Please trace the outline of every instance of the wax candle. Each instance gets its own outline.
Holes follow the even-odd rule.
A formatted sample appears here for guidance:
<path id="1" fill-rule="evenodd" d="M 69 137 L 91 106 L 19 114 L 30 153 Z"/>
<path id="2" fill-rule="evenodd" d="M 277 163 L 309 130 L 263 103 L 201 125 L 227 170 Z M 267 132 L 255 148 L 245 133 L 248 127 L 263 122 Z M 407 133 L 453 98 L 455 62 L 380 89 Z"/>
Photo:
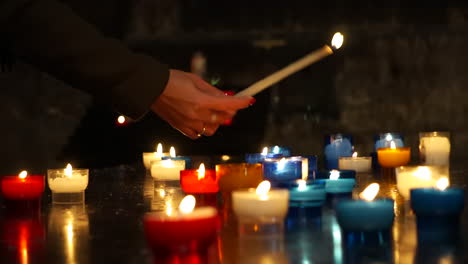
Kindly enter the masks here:
<path id="1" fill-rule="evenodd" d="M 420 158 L 422 163 L 428 165 L 449 165 L 450 147 L 449 132 L 424 132 L 419 134 L 420 140 L 419 148 L 420 154 Z"/>
<path id="2" fill-rule="evenodd" d="M 405 198 L 408 199 L 410 198 L 410 190 L 416 188 L 430 188 L 435 186 L 437 182 L 440 178 L 448 178 L 449 171 L 447 166 L 403 166 L 396 168 L 396 180 L 398 192 Z"/>
<path id="3" fill-rule="evenodd" d="M 353 190 L 356 183 L 355 176 L 355 171 L 344 171 L 332 170 L 328 172 L 328 178 L 324 178 L 322 173 L 316 180 L 317 183 L 325 184 L 325 189 L 327 193 L 332 194 L 338 194 L 351 193 Z"/>
<path id="4" fill-rule="evenodd" d="M 180 171 L 184 170 L 185 168 L 185 160 L 173 160 L 169 159 L 167 160 L 156 160 L 152 162 L 151 171 L 151 175 L 155 180 L 160 181 L 180 181 Z"/>
<path id="5" fill-rule="evenodd" d="M 151 162 L 158 160 L 161 160 L 163 156 L 164 157 L 168 156 L 171 154 L 168 152 L 163 152 L 163 147 L 161 143 L 158 143 L 157 147 L 155 152 L 144 152 L 143 155 L 143 162 L 146 169 L 150 170 L 151 168 Z"/>
<path id="6" fill-rule="evenodd" d="M 339 169 L 342 170 L 353 170 L 359 173 L 361 173 L 370 172 L 372 167 L 372 157 L 359 157 L 357 156 L 357 152 L 354 152 L 352 156 L 353 157 L 340 157 L 339 160 Z"/>
<path id="7" fill-rule="evenodd" d="M 268 181 L 262 181 L 255 190 L 253 188 L 242 190 L 237 190 L 232 192 L 232 203 L 234 212 L 241 225 L 251 223 L 262 223 L 273 224 L 277 223 L 279 224 L 283 222 L 288 210 L 289 192 L 287 189 L 270 189 L 271 185 Z"/>
<path id="8" fill-rule="evenodd" d="M 219 191 L 218 181 L 219 179 L 216 174 L 216 170 L 205 169 L 204 163 L 201 163 L 198 170 L 184 170 L 180 171 L 180 180 L 181 186 L 184 192 L 193 194 L 194 193 L 215 193 Z"/>
<path id="9" fill-rule="evenodd" d="M 177 157 L 176 152 L 174 147 L 171 147 L 169 152 L 169 156 L 164 156 L 163 155 L 162 160 L 172 159 L 170 160 L 184 160 L 185 162 L 185 169 L 187 169 L 187 170 L 192 168 L 192 161 L 191 157 L 185 156 L 178 156 Z"/>
<path id="10" fill-rule="evenodd" d="M 181 201 L 178 212 L 170 208 L 164 212 L 147 213 L 144 217 L 144 229 L 147 242 L 149 246 L 154 252 L 177 251 L 189 251 L 206 249 L 214 241 L 219 230 L 219 218 L 216 208 L 212 207 L 201 207 L 195 208 L 196 199 L 191 195 L 188 195 Z"/>
<path id="11" fill-rule="evenodd" d="M 389 148 L 379 148 L 377 151 L 378 161 L 381 166 L 385 168 L 394 168 L 399 166 L 403 166 L 409 163 L 410 159 L 410 149 L 409 147 L 405 147 L 397 148 L 395 143 L 392 140 L 390 144 L 392 146 Z"/>
<path id="12" fill-rule="evenodd" d="M 75 203 L 84 201 L 84 192 L 88 184 L 89 173 L 89 169 L 73 169 L 71 165 L 72 164 L 68 164 L 65 169 L 48 169 L 48 185 L 52 192 L 52 199 L 53 203 Z"/>
<path id="13" fill-rule="evenodd" d="M 216 164 L 216 173 L 219 180 L 218 184 L 221 192 L 230 192 L 237 189 L 248 188 L 254 188 L 263 180 L 262 169 L 262 164 L 235 163 L 228 163 L 224 164 Z"/>
<path id="14" fill-rule="evenodd" d="M 279 158 L 283 157 L 283 155 L 278 153 L 268 153 L 268 149 L 266 146 L 261 153 L 247 153 L 245 156 L 245 162 L 250 163 L 261 163 L 267 158 Z"/>
<path id="15" fill-rule="evenodd" d="M 44 175 L 28 175 L 27 171 L 22 171 L 19 175 L 13 176 L 3 176 L 1 179 L 1 190 L 2 194 L 6 199 L 13 200 L 28 200 L 39 199 L 42 195 L 45 186 Z"/>
<path id="16" fill-rule="evenodd" d="M 285 181 L 301 179 L 303 178 L 304 169 L 303 164 L 303 157 L 290 157 L 286 158 L 282 158 L 274 159 L 265 159 L 263 165 L 263 175 L 264 179 L 271 181 L 274 183 Z M 306 165 L 305 169 L 308 174 L 308 168 Z"/>
<path id="17" fill-rule="evenodd" d="M 350 135 L 340 134 L 333 134 L 325 137 L 325 146 L 324 151 L 326 163 L 326 167 L 329 169 L 338 169 L 338 161 L 339 157 L 348 157 L 352 155 L 353 146 L 352 145 L 352 139 Z"/>
<path id="18" fill-rule="evenodd" d="M 394 218 L 394 201 L 390 199 L 382 199 L 374 200 L 379 190 L 379 186 L 376 182 L 368 186 L 359 196 L 360 200 L 345 200 L 337 202 L 335 209 L 338 222 L 341 228 L 345 231 L 356 231 L 360 232 L 381 231 L 389 230 L 393 224 Z"/>
<path id="19" fill-rule="evenodd" d="M 302 179 L 298 180 L 280 183 L 278 187 L 283 188 L 287 188 L 289 191 L 290 203 L 290 207 L 300 207 L 304 208 L 315 207 L 319 207 L 323 205 L 325 201 L 326 197 L 325 185 L 317 182 L 313 180 L 305 180 Z"/>
<path id="20" fill-rule="evenodd" d="M 465 194 L 463 189 L 454 187 L 448 188 L 449 184 L 449 181 L 447 177 L 442 177 L 436 183 L 436 188 L 415 188 L 410 191 L 411 197 L 411 207 L 416 215 L 418 228 L 428 228 L 432 229 L 436 228 L 445 227 L 449 229 L 456 228 L 458 225 L 460 216 L 464 208 Z"/>

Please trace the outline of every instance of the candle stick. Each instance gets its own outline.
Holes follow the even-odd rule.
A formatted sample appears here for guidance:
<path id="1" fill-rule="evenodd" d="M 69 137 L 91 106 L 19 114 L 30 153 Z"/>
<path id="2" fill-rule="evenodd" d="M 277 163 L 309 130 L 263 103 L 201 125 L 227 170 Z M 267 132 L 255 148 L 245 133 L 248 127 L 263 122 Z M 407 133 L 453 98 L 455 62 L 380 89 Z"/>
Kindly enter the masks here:
<path id="1" fill-rule="evenodd" d="M 333 54 L 335 50 L 339 49 L 343 42 L 343 36 L 340 32 L 336 32 L 332 40 L 332 47 L 326 45 L 319 49 L 308 54 L 302 58 L 298 60 L 278 71 L 253 84 L 247 88 L 236 94 L 235 96 L 253 96 L 265 89 L 287 77 L 288 76 L 297 72 L 329 55 Z"/>

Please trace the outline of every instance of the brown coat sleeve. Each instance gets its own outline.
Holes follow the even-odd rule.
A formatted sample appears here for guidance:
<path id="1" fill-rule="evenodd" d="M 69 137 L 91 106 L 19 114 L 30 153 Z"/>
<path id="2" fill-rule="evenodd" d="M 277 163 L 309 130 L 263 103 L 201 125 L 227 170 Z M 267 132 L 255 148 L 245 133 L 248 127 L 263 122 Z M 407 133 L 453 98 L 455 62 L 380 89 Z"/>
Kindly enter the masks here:
<path id="1" fill-rule="evenodd" d="M 26 61 L 53 75 L 74 87 L 85 91 L 112 105 L 120 112 L 132 118 L 137 119 L 145 114 L 149 109 L 151 105 L 164 89 L 168 80 L 169 72 L 168 67 L 147 56 L 132 52 L 117 40 L 104 37 L 92 26 L 81 19 L 66 6 L 55 0 L 0 0 L 0 33 L 10 41 L 16 55 Z"/>

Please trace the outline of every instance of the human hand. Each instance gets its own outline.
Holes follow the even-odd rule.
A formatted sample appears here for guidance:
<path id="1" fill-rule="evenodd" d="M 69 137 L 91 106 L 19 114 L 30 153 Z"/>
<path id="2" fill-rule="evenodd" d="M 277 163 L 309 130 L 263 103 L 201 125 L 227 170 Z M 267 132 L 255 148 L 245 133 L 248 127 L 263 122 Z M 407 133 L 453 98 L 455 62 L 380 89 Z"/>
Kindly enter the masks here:
<path id="1" fill-rule="evenodd" d="M 168 82 L 163 92 L 151 107 L 152 110 L 173 127 L 185 135 L 193 139 L 197 139 L 202 135 L 209 136 L 213 135 L 221 124 L 228 120 L 232 119 L 238 110 L 248 107 L 254 99 L 251 97 L 239 97 L 227 96 L 221 91 L 207 83 L 196 75 L 177 70 L 171 69 Z"/>

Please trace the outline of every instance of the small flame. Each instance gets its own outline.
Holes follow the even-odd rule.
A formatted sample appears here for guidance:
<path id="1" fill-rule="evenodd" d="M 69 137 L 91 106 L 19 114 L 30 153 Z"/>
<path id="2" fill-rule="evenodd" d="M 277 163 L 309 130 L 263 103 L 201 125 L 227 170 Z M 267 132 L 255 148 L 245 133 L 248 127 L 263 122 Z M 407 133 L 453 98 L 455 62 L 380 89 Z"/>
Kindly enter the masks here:
<path id="1" fill-rule="evenodd" d="M 390 143 L 390 148 L 392 149 L 396 149 L 396 145 L 394 141 L 392 140 Z"/>
<path id="2" fill-rule="evenodd" d="M 387 134 L 385 138 L 387 142 L 388 141 L 392 141 L 393 139 L 392 135 L 391 134 Z"/>
<path id="3" fill-rule="evenodd" d="M 272 153 L 273 152 L 275 154 L 279 154 L 279 146 L 274 146 L 273 149 Z"/>
<path id="4" fill-rule="evenodd" d="M 265 180 L 261 182 L 256 189 L 256 194 L 260 196 L 260 200 L 266 200 L 268 199 L 268 195 L 267 195 L 271 187 L 271 185 L 269 181 Z"/>
<path id="5" fill-rule="evenodd" d="M 201 163 L 198 170 L 197 171 L 198 176 L 198 180 L 204 179 L 205 177 L 205 167 L 204 163 Z"/>
<path id="6" fill-rule="evenodd" d="M 68 177 L 72 177 L 72 166 L 69 162 L 64 170 L 64 175 Z"/>
<path id="7" fill-rule="evenodd" d="M 117 118 L 117 122 L 120 124 L 124 124 L 126 122 L 126 118 L 122 115 L 121 115 Z"/>
<path id="8" fill-rule="evenodd" d="M 429 167 L 423 166 L 421 166 L 417 168 L 417 170 L 412 174 L 415 176 L 421 179 L 426 180 L 430 180 L 431 178 L 432 173 Z"/>
<path id="9" fill-rule="evenodd" d="M 170 152 L 170 157 L 176 157 L 176 154 L 175 149 L 172 145 L 170 149 L 170 150 L 169 154 Z"/>
<path id="10" fill-rule="evenodd" d="M 330 173 L 329 179 L 332 180 L 338 180 L 340 177 L 340 172 L 337 170 L 331 170 Z"/>
<path id="11" fill-rule="evenodd" d="M 24 170 L 20 172 L 18 177 L 21 179 L 25 179 L 26 178 L 28 174 L 27 171 Z"/>
<path id="12" fill-rule="evenodd" d="M 195 207 L 196 203 L 196 200 L 194 196 L 192 195 L 186 195 L 182 200 L 179 205 L 179 211 L 184 214 L 187 214 L 192 212 Z"/>
<path id="13" fill-rule="evenodd" d="M 280 158 L 282 159 L 278 162 L 277 166 L 277 170 L 281 171 L 284 170 L 286 163 L 286 159 L 284 158 Z"/>
<path id="14" fill-rule="evenodd" d="M 344 41 L 344 37 L 340 32 L 336 32 L 338 33 L 335 33 L 332 39 L 332 43 L 331 41 L 332 46 L 336 49 L 339 49 L 342 45 Z"/>
<path id="15" fill-rule="evenodd" d="M 156 149 L 155 155 L 156 157 L 161 158 L 163 154 L 163 147 L 161 143 L 158 143 Z"/>
<path id="16" fill-rule="evenodd" d="M 359 194 L 359 197 L 364 200 L 368 201 L 372 201 L 377 195 L 379 191 L 380 187 L 378 183 L 373 183 L 369 185 L 368 186 L 364 191 Z"/>
<path id="17" fill-rule="evenodd" d="M 171 216 L 173 212 L 172 204 L 172 200 L 168 199 L 170 200 L 167 200 L 165 206 L 166 204 L 166 214 L 167 216 Z"/>
<path id="18" fill-rule="evenodd" d="M 305 191 L 307 189 L 306 182 L 307 181 L 300 179 L 302 180 L 297 180 L 298 186 L 298 190 L 301 191 Z"/>
<path id="19" fill-rule="evenodd" d="M 449 181 L 447 177 L 443 177 L 441 178 L 436 182 L 436 186 L 438 189 L 443 191 L 444 190 L 449 186 Z"/>
<path id="20" fill-rule="evenodd" d="M 221 159 L 224 161 L 226 161 L 230 160 L 231 157 L 228 155 L 222 155 Z"/>
<path id="21" fill-rule="evenodd" d="M 352 158 L 357 158 L 358 154 L 359 153 L 355 152 L 352 154 Z"/>
<path id="22" fill-rule="evenodd" d="M 268 148 L 266 147 L 264 147 L 261 153 L 261 155 L 262 155 L 266 156 L 268 153 Z"/>

